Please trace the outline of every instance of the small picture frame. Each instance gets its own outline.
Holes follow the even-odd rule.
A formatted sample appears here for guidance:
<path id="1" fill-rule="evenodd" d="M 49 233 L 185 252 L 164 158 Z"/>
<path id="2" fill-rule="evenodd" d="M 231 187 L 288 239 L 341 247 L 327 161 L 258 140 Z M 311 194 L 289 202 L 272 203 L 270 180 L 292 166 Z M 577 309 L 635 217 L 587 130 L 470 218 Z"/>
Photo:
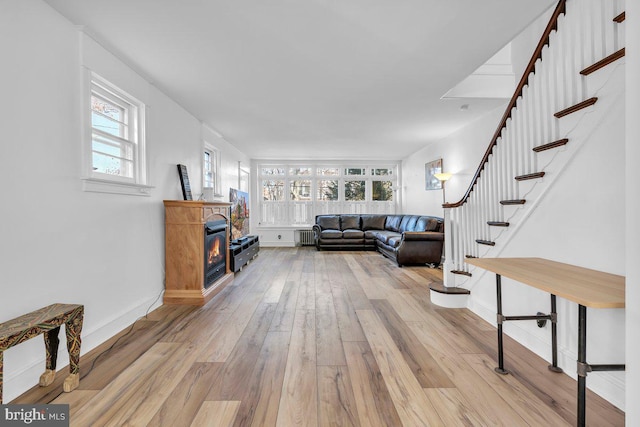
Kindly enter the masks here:
<path id="1" fill-rule="evenodd" d="M 442 189 L 442 182 L 435 177 L 435 174 L 442 173 L 442 159 L 438 159 L 433 161 L 425 163 L 425 190 L 438 190 Z"/>
<path id="2" fill-rule="evenodd" d="M 189 179 L 186 166 L 179 163 L 177 166 L 181 184 L 184 200 L 192 200 L 192 196 Z"/>

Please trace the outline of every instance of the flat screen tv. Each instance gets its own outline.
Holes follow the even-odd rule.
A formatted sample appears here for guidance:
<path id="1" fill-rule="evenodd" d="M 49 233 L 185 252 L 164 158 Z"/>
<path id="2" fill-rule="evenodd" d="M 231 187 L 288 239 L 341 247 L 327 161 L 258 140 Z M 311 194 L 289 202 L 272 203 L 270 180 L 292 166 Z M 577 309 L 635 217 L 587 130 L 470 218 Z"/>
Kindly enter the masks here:
<path id="1" fill-rule="evenodd" d="M 249 215 L 249 194 L 239 190 L 231 188 L 230 190 L 231 216 L 230 220 L 231 224 L 231 240 L 239 239 L 248 235 L 250 226 Z"/>

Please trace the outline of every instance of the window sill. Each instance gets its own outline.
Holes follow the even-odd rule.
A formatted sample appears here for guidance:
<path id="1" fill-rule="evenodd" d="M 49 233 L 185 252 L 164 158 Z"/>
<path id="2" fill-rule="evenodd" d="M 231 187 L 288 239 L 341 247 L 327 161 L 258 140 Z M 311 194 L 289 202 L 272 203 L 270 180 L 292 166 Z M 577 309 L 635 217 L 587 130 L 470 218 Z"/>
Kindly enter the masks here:
<path id="1" fill-rule="evenodd" d="M 83 191 L 105 193 L 139 196 L 150 197 L 151 195 L 151 189 L 156 188 L 152 186 L 137 184 L 117 182 L 92 178 L 83 178 Z"/>

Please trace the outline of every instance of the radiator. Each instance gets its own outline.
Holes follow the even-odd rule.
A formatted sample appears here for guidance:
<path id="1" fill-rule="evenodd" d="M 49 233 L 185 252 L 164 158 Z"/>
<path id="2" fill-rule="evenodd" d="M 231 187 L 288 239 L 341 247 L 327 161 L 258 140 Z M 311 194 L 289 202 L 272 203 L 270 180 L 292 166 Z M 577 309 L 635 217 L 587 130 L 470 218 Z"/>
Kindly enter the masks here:
<path id="1" fill-rule="evenodd" d="M 303 229 L 299 230 L 296 230 L 298 244 L 301 246 L 312 246 L 315 244 L 314 241 L 314 235 L 312 230 L 310 229 Z"/>

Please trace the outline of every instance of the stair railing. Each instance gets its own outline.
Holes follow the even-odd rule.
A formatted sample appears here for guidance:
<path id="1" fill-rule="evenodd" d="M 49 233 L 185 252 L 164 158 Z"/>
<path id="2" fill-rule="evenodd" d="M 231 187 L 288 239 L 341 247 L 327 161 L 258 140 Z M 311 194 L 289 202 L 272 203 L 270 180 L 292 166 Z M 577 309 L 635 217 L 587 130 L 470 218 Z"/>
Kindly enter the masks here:
<path id="1" fill-rule="evenodd" d="M 465 258 L 479 256 L 483 247 L 494 245 L 490 230 L 495 227 L 508 227 L 504 206 L 525 204 L 526 200 L 521 199 L 518 191 L 519 181 L 541 178 L 545 172 L 538 170 L 537 152 L 565 145 L 569 141 L 561 137 L 558 120 L 561 114 L 568 114 L 578 108 L 595 103 L 596 97 L 583 102 L 589 93 L 584 68 L 604 58 L 624 55 L 624 49 L 620 49 L 624 32 L 616 30 L 616 24 L 624 21 L 624 14 L 618 14 L 623 5 L 621 0 L 559 0 L 549 21 L 466 192 L 458 202 L 442 204 L 445 211 L 445 286 L 456 286 L 455 275 L 470 276 Z"/>

